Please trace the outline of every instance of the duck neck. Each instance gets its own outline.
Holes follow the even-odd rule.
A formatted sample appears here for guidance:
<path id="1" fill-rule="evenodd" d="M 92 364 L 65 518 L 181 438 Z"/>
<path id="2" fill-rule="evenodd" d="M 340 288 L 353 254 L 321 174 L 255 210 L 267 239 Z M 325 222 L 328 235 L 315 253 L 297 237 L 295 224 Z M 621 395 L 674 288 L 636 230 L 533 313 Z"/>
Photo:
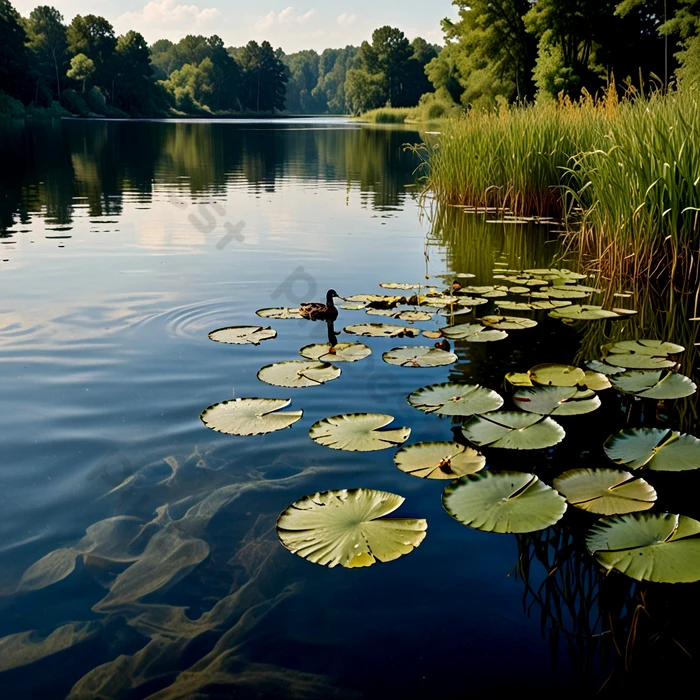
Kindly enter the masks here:
<path id="1" fill-rule="evenodd" d="M 334 307 L 333 296 L 330 290 L 327 293 L 326 299 L 326 303 L 328 307 Z"/>

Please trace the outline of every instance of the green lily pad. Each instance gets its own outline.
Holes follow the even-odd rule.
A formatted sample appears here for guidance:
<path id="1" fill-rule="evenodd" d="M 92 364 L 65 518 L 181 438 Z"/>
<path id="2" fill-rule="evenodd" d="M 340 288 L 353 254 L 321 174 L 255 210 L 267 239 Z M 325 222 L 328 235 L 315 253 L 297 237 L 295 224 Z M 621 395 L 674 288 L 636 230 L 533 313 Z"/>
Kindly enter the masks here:
<path id="1" fill-rule="evenodd" d="M 303 410 L 283 412 L 278 411 L 290 405 L 291 399 L 240 398 L 216 404 L 203 411 L 200 417 L 205 426 L 215 431 L 232 435 L 247 436 L 265 434 L 288 428 L 300 419 L 303 414 Z"/>
<path id="2" fill-rule="evenodd" d="M 355 362 L 363 359 L 369 356 L 372 352 L 369 347 L 361 343 L 340 342 L 333 346 L 328 343 L 318 344 L 312 344 L 304 347 L 299 351 L 303 357 L 325 363 L 332 362 Z"/>
<path id="3" fill-rule="evenodd" d="M 454 442 L 423 442 L 404 447 L 395 453 L 394 458 L 395 465 L 401 470 L 410 475 L 422 478 L 450 480 L 469 474 L 475 473 L 484 468 L 486 461 L 483 455 L 473 449 Z"/>
<path id="4" fill-rule="evenodd" d="M 405 367 L 432 367 L 448 365 L 456 362 L 458 358 L 456 354 L 438 348 L 426 346 L 409 346 L 405 347 L 395 348 L 383 354 L 383 360 L 389 364 Z"/>
<path id="5" fill-rule="evenodd" d="M 395 283 L 380 283 L 379 286 L 386 289 L 396 289 L 403 290 L 420 289 L 422 285 L 418 284 L 400 283 Z"/>
<path id="6" fill-rule="evenodd" d="M 421 388 L 411 393 L 407 398 L 410 405 L 426 413 L 434 413 L 439 415 L 460 416 L 468 416 L 495 411 L 503 405 L 503 399 L 495 392 L 479 385 L 451 383 L 442 383 Z"/>
<path id="7" fill-rule="evenodd" d="M 562 441 L 565 435 L 564 429 L 551 418 L 529 413 L 517 412 L 498 411 L 491 413 L 477 416 L 465 423 L 462 429 L 463 434 L 469 441 L 478 446 L 485 446 L 508 449 L 541 449 L 550 447 Z"/>
<path id="8" fill-rule="evenodd" d="M 453 326 L 444 327 L 439 330 L 444 337 L 454 340 L 464 340 L 468 342 L 487 342 L 503 340 L 509 336 L 505 331 L 495 330 L 490 330 L 478 323 L 467 323 Z"/>
<path id="9" fill-rule="evenodd" d="M 496 304 L 500 310 L 547 310 L 563 308 L 571 306 L 571 302 L 565 301 L 545 300 L 541 300 L 529 302 L 523 302 L 507 301 L 496 300 Z"/>
<path id="10" fill-rule="evenodd" d="M 425 311 L 420 311 L 406 310 L 398 313 L 395 317 L 399 320 L 409 322 L 415 322 L 428 321 L 433 318 L 433 314 L 429 312 Z"/>
<path id="11" fill-rule="evenodd" d="M 451 318 L 453 317 L 469 315 L 474 309 L 470 307 L 458 306 L 452 307 L 438 310 L 438 315 Z"/>
<path id="12" fill-rule="evenodd" d="M 367 309 L 367 302 L 351 302 L 349 303 L 340 304 L 340 308 L 346 310 L 362 310 Z"/>
<path id="13" fill-rule="evenodd" d="M 530 378 L 534 384 L 545 386 L 573 387 L 585 381 L 585 375 L 584 371 L 576 367 L 557 364 L 542 364 L 534 367 L 529 371 Z"/>
<path id="14" fill-rule="evenodd" d="M 529 387 L 533 386 L 529 373 L 522 373 L 512 372 L 505 375 L 505 380 L 513 386 L 520 387 Z"/>
<path id="15" fill-rule="evenodd" d="M 553 487 L 562 494 L 570 504 L 592 513 L 603 515 L 617 515 L 647 510 L 653 506 L 657 498 L 656 490 L 645 481 L 625 471 L 612 469 L 574 469 L 566 472 L 554 480 Z"/>
<path id="16" fill-rule="evenodd" d="M 388 519 L 382 517 L 396 510 L 406 500 L 401 496 L 376 490 L 360 488 L 354 489 L 322 492 L 300 499 L 286 509 L 278 518 L 276 529 L 281 543 L 290 551 L 305 559 L 331 568 L 339 565 L 348 568 L 366 567 L 376 563 L 392 561 L 410 552 L 424 540 L 428 523 L 422 519 Z"/>
<path id="17" fill-rule="evenodd" d="M 405 303 L 406 299 L 402 296 L 393 295 L 371 294 L 357 294 L 346 298 L 345 302 L 363 302 L 367 304 L 375 305 L 379 308 L 387 308 L 394 307 L 401 303 Z"/>
<path id="18" fill-rule="evenodd" d="M 462 306 L 474 307 L 489 303 L 489 299 L 481 297 L 465 296 L 459 296 L 459 305 Z"/>
<path id="19" fill-rule="evenodd" d="M 616 463 L 625 465 L 632 469 L 645 468 L 656 471 L 687 471 L 700 468 L 700 440 L 691 435 L 664 429 L 641 428 L 624 430 L 609 437 L 603 446 L 607 456 Z"/>
<path id="20" fill-rule="evenodd" d="M 496 472 L 484 471 L 476 474 L 467 475 L 455 481 L 445 489 L 442 499 L 443 506 L 450 516 L 467 526 L 484 531 L 502 533 L 526 533 L 544 529 L 558 522 L 563 516 L 567 507 L 565 499 L 553 489 L 540 481 L 534 474 L 508 471 Z"/>
<path id="21" fill-rule="evenodd" d="M 345 328 L 344 332 L 350 335 L 354 335 L 374 337 L 413 337 L 419 332 L 414 329 L 409 327 L 392 324 L 372 323 L 359 324 L 351 325 Z"/>
<path id="22" fill-rule="evenodd" d="M 525 273 L 536 277 L 557 278 L 561 278 L 567 280 L 576 280 L 585 279 L 587 275 L 582 273 L 578 273 L 568 269 L 558 269 L 554 268 L 544 269 L 529 269 L 522 271 Z"/>
<path id="23" fill-rule="evenodd" d="M 606 364 L 632 369 L 662 369 L 672 367 L 677 364 L 675 360 L 670 359 L 669 355 L 681 353 L 686 349 L 682 346 L 656 340 L 641 340 L 637 341 L 623 341 L 603 346 L 602 350 Z"/>
<path id="24" fill-rule="evenodd" d="M 299 308 L 294 308 L 283 307 L 279 308 L 267 308 L 256 311 L 257 315 L 264 318 L 281 319 L 301 319 L 302 317 Z"/>
<path id="25" fill-rule="evenodd" d="M 405 427 L 387 430 L 379 430 L 394 420 L 392 416 L 375 413 L 356 413 L 354 414 L 344 414 L 325 418 L 311 426 L 309 433 L 312 440 L 331 449 L 350 451 L 374 451 L 399 446 L 407 440 L 411 432 L 410 428 Z"/>
<path id="26" fill-rule="evenodd" d="M 250 344 L 259 345 L 261 341 L 269 339 L 276 338 L 277 332 L 270 327 L 250 326 L 239 326 L 219 329 L 209 333 L 208 336 L 212 341 L 229 344 Z"/>
<path id="27" fill-rule="evenodd" d="M 682 515 L 670 514 L 643 513 L 618 516 L 602 519 L 589 530 L 586 537 L 586 546 L 599 563 L 608 570 L 614 569 L 634 579 L 665 583 L 694 582 L 700 580 L 700 522 Z"/>
<path id="28" fill-rule="evenodd" d="M 577 385 L 580 387 L 584 387 L 593 391 L 600 391 L 611 388 L 612 385 L 606 375 L 601 373 L 586 370 L 584 374 L 584 380 Z"/>
<path id="29" fill-rule="evenodd" d="M 689 378 L 684 375 L 660 371 L 639 371 L 629 372 L 611 377 L 611 382 L 615 388 L 624 393 L 628 393 L 641 398 L 650 398 L 658 400 L 666 400 L 684 398 L 694 394 L 697 387 Z"/>
<path id="30" fill-rule="evenodd" d="M 340 369 L 327 363 L 309 360 L 296 360 L 277 363 L 266 366 L 259 370 L 257 377 L 264 382 L 276 386 L 292 388 L 302 388 L 320 385 L 338 378 L 341 373 Z"/>
<path id="31" fill-rule="evenodd" d="M 534 327 L 538 325 L 536 321 L 528 318 L 509 316 L 496 316 L 492 315 L 482 317 L 479 319 L 484 325 L 501 330 L 511 330 L 526 329 Z"/>
<path id="32" fill-rule="evenodd" d="M 614 367 L 605 363 L 600 362 L 596 361 L 587 361 L 585 364 L 591 371 L 602 374 L 609 377 L 610 376 L 623 373 L 626 369 L 619 367 Z"/>
<path id="33" fill-rule="evenodd" d="M 460 299 L 454 296 L 438 295 L 419 295 L 416 300 L 416 304 L 420 306 L 426 306 L 438 308 L 438 309 L 446 307 L 452 304 L 461 303 Z"/>
<path id="34" fill-rule="evenodd" d="M 396 317 L 399 312 L 396 308 L 383 309 L 379 308 L 374 308 L 370 307 L 365 309 L 365 310 L 368 315 L 372 315 L 388 317 Z"/>
<path id="35" fill-rule="evenodd" d="M 580 390 L 575 387 L 547 386 L 525 388 L 518 391 L 513 397 L 516 406 L 525 411 L 542 415 L 567 416 L 580 415 L 589 413 L 599 408 L 601 404 L 600 400 L 592 390 Z"/>
<path id="36" fill-rule="evenodd" d="M 638 312 L 632 311 L 628 314 L 623 314 L 613 310 L 607 310 L 595 305 L 572 305 L 565 308 L 557 309 L 552 310 L 549 314 L 551 317 L 569 320 L 598 320 L 608 318 L 622 318 L 627 315 L 633 315 Z"/>
<path id="37" fill-rule="evenodd" d="M 548 287 L 542 291 L 532 293 L 532 297 L 536 298 L 569 300 L 574 299 L 580 299 L 588 297 L 592 293 L 564 286 L 561 287 Z"/>

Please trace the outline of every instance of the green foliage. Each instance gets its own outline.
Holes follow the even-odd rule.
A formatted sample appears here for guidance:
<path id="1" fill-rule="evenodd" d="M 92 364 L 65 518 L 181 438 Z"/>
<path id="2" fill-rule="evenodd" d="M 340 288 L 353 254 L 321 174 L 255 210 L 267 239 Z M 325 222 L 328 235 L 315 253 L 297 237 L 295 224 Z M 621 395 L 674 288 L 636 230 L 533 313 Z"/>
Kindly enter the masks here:
<path id="1" fill-rule="evenodd" d="M 285 88 L 289 79 L 288 70 L 282 61 L 282 50 L 275 52 L 269 42 L 264 41 L 259 45 L 256 41 L 251 41 L 234 56 L 242 69 L 242 80 L 243 84 L 241 101 L 245 108 L 259 112 L 273 112 L 277 110 L 283 110 L 285 106 Z"/>
<path id="2" fill-rule="evenodd" d="M 112 25 L 103 17 L 90 14 L 85 16 L 77 15 L 68 27 L 67 32 L 68 51 L 75 57 L 82 54 L 93 62 L 94 68 L 94 80 L 100 87 L 111 88 L 111 84 L 114 54 L 117 42 Z M 71 70 L 73 65 L 71 60 Z"/>
<path id="3" fill-rule="evenodd" d="M 72 114 L 80 116 L 88 116 L 90 111 L 86 102 L 81 94 L 72 89 L 65 89 L 61 95 L 61 104 Z"/>
<path id="4" fill-rule="evenodd" d="M 13 118 L 21 118 L 25 116 L 25 110 L 21 101 L 14 98 L 1 91 L 0 92 L 0 119 Z"/>
<path id="5" fill-rule="evenodd" d="M 81 52 L 72 58 L 70 64 L 70 68 L 67 73 L 67 77 L 74 79 L 82 83 L 82 89 L 83 95 L 86 91 L 86 86 L 87 80 L 91 78 L 95 73 L 96 69 L 94 61 Z"/>
<path id="6" fill-rule="evenodd" d="M 63 22 L 63 17 L 58 10 L 49 6 L 40 6 L 33 9 L 25 25 L 27 36 L 27 47 L 29 51 L 33 70 L 37 76 L 38 81 L 60 100 L 61 85 L 66 73 L 67 61 L 67 51 L 66 28 Z"/>
<path id="7" fill-rule="evenodd" d="M 26 116 L 33 119 L 59 119 L 59 118 L 71 116 L 70 112 L 61 106 L 60 102 L 54 100 L 49 107 L 38 107 L 31 105 L 26 108 Z"/>
<path id="8" fill-rule="evenodd" d="M 377 108 L 386 103 L 383 77 L 379 74 L 372 74 L 363 69 L 357 68 L 352 68 L 348 71 L 345 85 L 346 101 L 352 114 L 360 114 Z"/>
<path id="9" fill-rule="evenodd" d="M 28 67 L 28 55 L 25 47 L 26 35 L 19 15 L 8 0 L 0 0 L 0 90 L 13 97 L 21 98 L 27 95 L 26 74 Z"/>

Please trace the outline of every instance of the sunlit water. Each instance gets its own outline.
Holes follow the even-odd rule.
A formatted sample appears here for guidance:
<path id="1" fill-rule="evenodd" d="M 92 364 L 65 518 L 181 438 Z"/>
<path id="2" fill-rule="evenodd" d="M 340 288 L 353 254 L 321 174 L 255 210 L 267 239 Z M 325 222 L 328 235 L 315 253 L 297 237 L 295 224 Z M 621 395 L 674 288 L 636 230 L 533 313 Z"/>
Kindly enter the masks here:
<path id="1" fill-rule="evenodd" d="M 393 466 L 391 450 L 359 454 L 330 450 L 310 441 L 307 429 L 320 418 L 342 413 L 379 412 L 412 429 L 410 442 L 453 439 L 452 422 L 412 410 L 405 397 L 420 386 L 453 379 L 501 389 L 504 373 L 546 362 L 574 362 L 585 336 L 539 311 L 537 329 L 513 332 L 506 342 L 456 345 L 460 361 L 452 367 L 410 369 L 386 365 L 380 355 L 398 344 L 425 344 L 427 339 L 361 339 L 374 350 L 369 359 L 343 366 L 340 379 L 312 389 L 281 389 L 258 381 L 261 366 L 298 357 L 300 347 L 326 340 L 326 324 L 292 320 L 270 322 L 279 336 L 256 347 L 213 344 L 206 334 L 224 326 L 258 324 L 257 309 L 322 299 L 331 286 L 342 295 L 380 291 L 379 282 L 451 283 L 453 272 L 476 273 L 476 284 L 490 284 L 494 261 L 514 267 L 549 266 L 559 244 L 549 227 L 499 226 L 454 211 L 436 223 L 418 204 L 414 156 L 401 146 L 422 140 L 415 131 L 363 128 L 342 119 L 282 122 L 191 123 L 73 122 L 0 127 L 0 231 L 0 360 L 2 368 L 0 491 L 0 669 L 0 687 L 7 698 L 374 697 L 478 697 L 512 688 L 594 691 L 610 673 L 610 656 L 597 656 L 597 567 L 582 555 L 579 571 L 588 577 L 586 625 L 572 624 L 577 612 L 539 588 L 546 570 L 535 558 L 530 574 L 531 596 L 516 571 L 519 555 L 528 560 L 543 540 L 481 533 L 463 527 L 446 514 L 439 499 L 445 484 L 408 477 Z M 279 544 L 273 527 L 280 511 L 305 494 L 354 486 L 381 489 L 407 497 L 399 514 L 428 519 L 428 536 L 418 549 L 399 560 L 360 570 L 326 569 L 296 558 Z M 546 479 L 576 465 L 600 466 L 602 440 L 625 424 L 619 398 L 609 393 L 596 415 L 561 420 L 569 435 L 563 445 L 534 454 L 486 452 L 489 467 L 537 470 Z M 289 430 L 261 437 L 233 437 L 209 431 L 199 420 L 203 408 L 233 397 L 291 398 L 305 416 Z M 48 569 L 64 571 L 52 585 L 22 574 L 35 562 L 58 549 Z M 666 502 L 697 518 L 695 501 L 679 492 Z M 342 310 L 335 329 L 375 317 Z M 688 430 L 695 427 L 694 399 L 677 408 Z M 437 328 L 439 319 L 416 327 Z"/>

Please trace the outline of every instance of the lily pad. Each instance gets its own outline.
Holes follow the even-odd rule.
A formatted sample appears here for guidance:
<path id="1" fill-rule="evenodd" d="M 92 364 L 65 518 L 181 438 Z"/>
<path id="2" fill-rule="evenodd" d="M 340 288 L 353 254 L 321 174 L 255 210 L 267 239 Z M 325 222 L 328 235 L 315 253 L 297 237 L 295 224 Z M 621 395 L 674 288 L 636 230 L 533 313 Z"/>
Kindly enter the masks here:
<path id="1" fill-rule="evenodd" d="M 670 359 L 669 355 L 681 353 L 686 349 L 682 346 L 656 340 L 641 340 L 637 341 L 623 341 L 603 346 L 602 351 L 607 364 L 632 369 L 662 369 L 672 367 L 677 364 L 674 359 Z"/>
<path id="2" fill-rule="evenodd" d="M 460 416 L 468 416 L 495 411 L 503 405 L 503 398 L 495 392 L 479 385 L 452 383 L 442 383 L 421 388 L 411 393 L 407 398 L 410 405 L 426 413 L 434 413 L 439 415 Z"/>
<path id="3" fill-rule="evenodd" d="M 599 408 L 601 404 L 600 400 L 592 390 L 580 390 L 575 387 L 547 386 L 524 388 L 515 393 L 513 400 L 518 407 L 525 411 L 542 415 L 567 416 L 580 415 L 589 413 Z"/>
<path id="4" fill-rule="evenodd" d="M 407 440 L 411 432 L 410 428 L 404 427 L 386 430 L 379 430 L 394 420 L 392 416 L 375 413 L 344 414 L 325 418 L 311 426 L 309 433 L 312 440 L 331 449 L 360 452 L 381 450 L 401 445 Z"/>
<path id="5" fill-rule="evenodd" d="M 465 306 L 472 307 L 479 306 L 484 304 L 488 304 L 490 300 L 485 298 L 480 297 L 466 296 L 459 296 L 459 306 Z"/>
<path id="6" fill-rule="evenodd" d="M 398 283 L 391 282 L 389 283 L 380 283 L 379 286 L 386 289 L 394 289 L 405 290 L 418 289 L 422 286 L 420 284 Z"/>
<path id="7" fill-rule="evenodd" d="M 368 315 L 372 315 L 388 317 L 396 317 L 399 311 L 395 308 L 386 309 L 376 308 L 371 307 L 364 309 Z"/>
<path id="8" fill-rule="evenodd" d="M 468 323 L 451 326 L 441 328 L 440 331 L 444 337 L 454 340 L 464 340 L 468 342 L 486 342 L 503 340 L 509 336 L 505 331 L 495 330 L 491 330 L 478 323 Z"/>
<path id="9" fill-rule="evenodd" d="M 299 308 L 294 308 L 283 307 L 279 308 L 267 308 L 256 311 L 257 315 L 264 318 L 281 319 L 301 319 L 302 317 Z"/>
<path id="10" fill-rule="evenodd" d="M 700 522 L 682 515 L 670 514 L 645 513 L 619 516 L 601 519 L 588 531 L 585 545 L 601 565 L 607 569 L 614 569 L 634 579 L 666 583 L 693 582 L 700 580 Z"/>
<path id="11" fill-rule="evenodd" d="M 402 296 L 392 295 L 370 294 L 358 294 L 346 298 L 345 302 L 361 302 L 381 308 L 387 308 L 394 307 L 401 303 L 405 303 L 406 299 Z"/>
<path id="12" fill-rule="evenodd" d="M 577 385 L 580 387 L 582 386 L 593 391 L 600 391 L 611 388 L 612 385 L 606 375 L 601 373 L 586 370 L 584 374 L 584 380 Z"/>
<path id="13" fill-rule="evenodd" d="M 299 420 L 303 414 L 303 410 L 283 412 L 278 411 L 290 405 L 292 399 L 240 398 L 216 404 L 206 409 L 200 416 L 203 423 L 209 428 L 218 432 L 232 435 L 247 436 L 265 434 L 288 428 Z"/>
<path id="14" fill-rule="evenodd" d="M 546 310 L 557 309 L 571 306 L 571 302 L 565 301 L 545 300 L 541 300 L 529 302 L 504 301 L 498 300 L 494 303 L 502 310 Z"/>
<path id="15" fill-rule="evenodd" d="M 611 377 L 611 381 L 614 387 L 624 393 L 629 393 L 641 398 L 649 398 L 659 400 L 679 399 L 693 395 L 697 388 L 691 379 L 683 375 L 669 372 L 657 371 L 634 371 Z"/>
<path id="16" fill-rule="evenodd" d="M 314 344 L 303 347 L 299 352 L 303 357 L 325 363 L 330 362 L 355 362 L 363 359 L 369 356 L 372 352 L 369 347 L 361 343 L 356 343 L 342 342 L 332 346 L 328 343 L 318 344 Z"/>
<path id="17" fill-rule="evenodd" d="M 483 455 L 473 449 L 454 442 L 423 442 L 404 447 L 395 453 L 394 458 L 395 465 L 401 470 L 410 475 L 422 478 L 435 479 L 454 479 L 469 474 L 475 473 L 484 468 L 486 461 Z"/>
<path id="18" fill-rule="evenodd" d="M 379 519 L 396 510 L 404 501 L 404 497 L 381 491 L 361 488 L 355 489 L 322 492 L 300 499 L 283 511 L 277 522 L 277 533 L 281 542 L 288 550 L 309 561 L 332 568 L 339 565 L 348 568 L 366 567 L 378 562 L 388 562 L 410 552 L 424 540 L 428 523 L 422 519 Z"/>
<path id="19" fill-rule="evenodd" d="M 599 320 L 609 318 L 622 318 L 626 315 L 634 315 L 637 311 L 633 311 L 628 314 L 622 314 L 612 310 L 607 310 L 595 305 L 572 305 L 565 308 L 557 309 L 552 310 L 549 314 L 551 317 L 569 320 Z"/>
<path id="20" fill-rule="evenodd" d="M 212 340 L 216 342 L 231 344 L 250 344 L 259 345 L 261 341 L 277 337 L 277 332 L 270 327 L 250 326 L 238 326 L 219 329 L 209 333 L 208 337 Z"/>
<path id="21" fill-rule="evenodd" d="M 395 348 L 383 354 L 383 360 L 389 364 L 405 367 L 432 367 L 448 365 L 456 362 L 458 358 L 456 354 L 438 348 L 426 346 L 409 346 L 407 347 Z"/>
<path id="22" fill-rule="evenodd" d="M 443 506 L 450 516 L 467 526 L 484 531 L 502 533 L 523 533 L 541 530 L 553 525 L 563 517 L 567 507 L 565 499 L 553 489 L 540 481 L 534 474 L 508 471 L 496 472 L 484 471 L 471 475 L 467 475 L 455 481 L 445 489 L 442 499 Z"/>
<path id="23" fill-rule="evenodd" d="M 349 303 L 340 304 L 340 308 L 344 310 L 363 310 L 367 308 L 367 302 L 351 302 Z"/>
<path id="24" fill-rule="evenodd" d="M 470 307 L 460 306 L 456 306 L 448 308 L 438 310 L 438 313 L 441 316 L 448 317 L 465 316 L 470 314 L 474 310 Z M 440 337 L 440 334 L 437 335 Z"/>
<path id="25" fill-rule="evenodd" d="M 327 363 L 308 360 L 295 360 L 277 363 L 263 367 L 257 374 L 260 380 L 271 385 L 292 388 L 302 388 L 320 385 L 338 378 L 341 374 L 341 370 Z"/>
<path id="26" fill-rule="evenodd" d="M 413 337 L 419 332 L 414 329 L 409 327 L 391 324 L 373 323 L 359 324 L 351 325 L 345 328 L 344 332 L 350 335 L 354 335 L 376 337 Z"/>
<path id="27" fill-rule="evenodd" d="M 614 469 L 574 469 L 566 472 L 554 480 L 553 487 L 563 495 L 570 504 L 592 513 L 603 515 L 617 515 L 647 510 L 653 506 L 657 498 L 656 490 L 642 479 L 636 478 L 628 472 Z"/>
<path id="28" fill-rule="evenodd" d="M 511 330 L 526 329 L 534 327 L 538 325 L 536 321 L 528 318 L 509 316 L 496 316 L 492 315 L 482 317 L 479 319 L 484 325 L 502 330 Z"/>
<path id="29" fill-rule="evenodd" d="M 512 372 L 505 375 L 505 380 L 513 386 L 520 387 L 529 387 L 533 386 L 529 373 L 522 373 Z"/>
<path id="30" fill-rule="evenodd" d="M 691 435 L 664 429 L 641 428 L 624 430 L 609 437 L 603 446 L 608 457 L 616 463 L 625 465 L 632 469 L 645 468 L 656 471 L 687 471 L 700 468 L 700 440 Z"/>
<path id="31" fill-rule="evenodd" d="M 425 311 L 420 311 L 406 310 L 398 313 L 395 317 L 399 320 L 409 322 L 415 322 L 428 321 L 433 318 L 433 314 L 429 312 Z"/>
<path id="32" fill-rule="evenodd" d="M 605 375 L 609 377 L 610 376 L 623 373 L 626 369 L 619 367 L 614 367 L 605 363 L 600 362 L 596 361 L 587 361 L 585 364 L 591 371 Z"/>
<path id="33" fill-rule="evenodd" d="M 485 446 L 508 449 L 541 449 L 550 447 L 562 441 L 565 435 L 564 429 L 557 423 L 549 417 L 543 417 L 536 414 L 519 412 L 498 411 L 491 413 L 477 416 L 465 423 L 462 429 L 463 434 L 469 441 L 478 446 Z"/>
<path id="34" fill-rule="evenodd" d="M 584 371 L 576 367 L 558 364 L 542 364 L 530 369 L 529 374 L 533 383 L 544 386 L 573 387 L 581 383 L 585 380 L 585 375 Z"/>

